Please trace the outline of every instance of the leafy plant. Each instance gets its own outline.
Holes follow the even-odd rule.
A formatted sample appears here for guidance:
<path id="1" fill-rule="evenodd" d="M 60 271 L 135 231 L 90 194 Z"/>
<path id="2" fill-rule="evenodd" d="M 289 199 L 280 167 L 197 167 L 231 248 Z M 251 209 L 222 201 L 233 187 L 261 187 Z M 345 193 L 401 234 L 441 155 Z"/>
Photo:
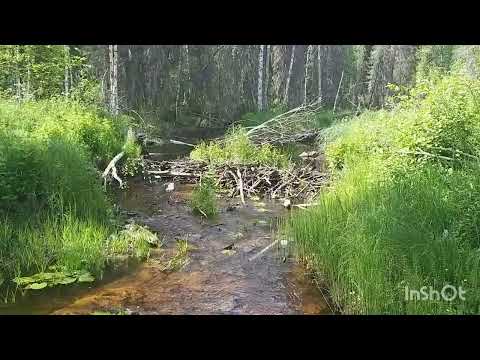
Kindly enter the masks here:
<path id="1" fill-rule="evenodd" d="M 13 282 L 27 290 L 29 289 L 34 290 L 40 290 L 49 287 L 54 287 L 60 285 L 68 285 L 77 282 L 77 283 L 92 282 L 96 279 L 87 271 L 83 270 L 67 271 L 65 267 L 52 266 L 48 268 L 55 271 L 53 272 L 43 272 L 27 277 L 17 277 L 13 279 Z"/>
<path id="2" fill-rule="evenodd" d="M 205 216 L 207 218 L 215 216 L 218 212 L 216 201 L 216 195 L 215 191 L 216 187 L 214 178 L 209 176 L 204 176 L 200 181 L 200 182 L 193 191 L 190 201 L 190 205 L 194 213 Z"/>

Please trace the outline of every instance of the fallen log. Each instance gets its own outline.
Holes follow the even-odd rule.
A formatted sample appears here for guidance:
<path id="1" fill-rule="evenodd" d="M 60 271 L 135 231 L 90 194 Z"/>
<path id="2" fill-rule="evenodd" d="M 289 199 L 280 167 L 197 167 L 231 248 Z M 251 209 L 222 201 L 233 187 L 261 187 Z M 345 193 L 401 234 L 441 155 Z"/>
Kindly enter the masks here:
<path id="1" fill-rule="evenodd" d="M 121 188 L 122 186 L 123 188 L 123 182 L 120 178 L 117 173 L 116 164 L 124 155 L 124 152 L 121 152 L 115 156 L 109 163 L 103 173 L 102 176 L 104 179 L 104 185 L 106 188 L 106 178 L 110 172 L 112 172 L 112 176 L 119 182 Z"/>

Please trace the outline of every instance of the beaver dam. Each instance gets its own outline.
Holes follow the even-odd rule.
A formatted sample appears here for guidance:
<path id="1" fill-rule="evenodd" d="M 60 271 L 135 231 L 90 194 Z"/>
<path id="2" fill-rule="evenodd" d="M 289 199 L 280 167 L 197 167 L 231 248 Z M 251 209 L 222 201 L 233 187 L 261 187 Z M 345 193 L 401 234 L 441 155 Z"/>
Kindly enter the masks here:
<path id="1" fill-rule="evenodd" d="M 152 156 L 145 156 L 143 175 L 128 180 L 128 189 L 116 191 L 115 199 L 118 207 L 124 215 L 126 223 L 143 225 L 158 235 L 162 243 L 151 250 L 149 259 L 141 264 L 127 265 L 105 275 L 104 279 L 92 284 L 79 286 L 74 289 L 66 287 L 40 293 L 30 292 L 14 304 L 0 308 L 1 313 L 67 314 L 288 314 L 329 314 L 333 311 L 303 266 L 297 263 L 290 244 L 282 245 L 274 241 L 276 224 L 279 218 L 288 211 L 302 211 L 287 209 L 283 201 L 288 198 L 300 202 L 307 201 L 326 182 L 326 176 L 313 153 L 307 153 L 299 166 L 289 170 L 280 170 L 266 166 L 215 166 L 215 177 L 222 192 L 216 196 L 219 212 L 213 219 L 194 215 L 188 204 L 194 185 L 209 170 L 205 163 L 188 159 L 186 147 L 165 142 L 148 149 Z M 192 143 L 199 140 L 187 139 Z"/>

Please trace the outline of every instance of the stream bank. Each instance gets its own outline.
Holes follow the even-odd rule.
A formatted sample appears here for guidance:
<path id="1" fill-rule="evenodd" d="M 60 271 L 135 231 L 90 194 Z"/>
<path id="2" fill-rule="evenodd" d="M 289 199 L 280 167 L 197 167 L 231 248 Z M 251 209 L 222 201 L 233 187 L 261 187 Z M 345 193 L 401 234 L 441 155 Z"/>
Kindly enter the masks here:
<path id="1" fill-rule="evenodd" d="M 187 203 L 194 185 L 188 184 L 175 184 L 174 192 L 166 192 L 166 184 L 161 182 L 149 184 L 139 177 L 130 180 L 128 191 L 118 191 L 116 198 L 118 207 L 128 214 L 128 221 L 146 226 L 163 240 L 163 246 L 152 250 L 150 258 L 142 264 L 134 264 L 106 276 L 94 285 L 70 289 L 64 288 L 36 296 L 36 301 L 21 301 L 4 311 L 0 307 L 0 313 L 77 314 L 91 314 L 96 312 L 146 314 L 327 314 L 332 312 L 318 288 L 309 279 L 304 270 L 284 248 L 276 246 L 251 260 L 273 241 L 277 219 L 285 210 L 280 202 L 247 200 L 245 206 L 235 199 L 217 198 L 220 211 L 217 217 L 209 220 L 193 215 Z M 179 241 L 187 241 L 189 248 L 184 266 L 175 271 L 165 271 L 163 259 L 174 256 Z M 156 146 L 155 150 L 163 160 L 184 156 L 186 150 L 176 145 L 167 144 Z"/>

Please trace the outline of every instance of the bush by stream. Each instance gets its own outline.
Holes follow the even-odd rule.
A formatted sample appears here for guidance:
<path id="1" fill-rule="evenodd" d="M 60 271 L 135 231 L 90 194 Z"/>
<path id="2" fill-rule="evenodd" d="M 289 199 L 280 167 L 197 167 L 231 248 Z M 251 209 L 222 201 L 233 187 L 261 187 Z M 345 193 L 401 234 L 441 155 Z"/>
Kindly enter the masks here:
<path id="1" fill-rule="evenodd" d="M 69 270 L 85 269 L 97 274 L 103 269 L 106 257 L 105 250 L 108 235 L 114 231 L 111 205 L 102 187 L 98 169 L 103 169 L 110 159 L 124 147 L 127 129 L 130 123 L 127 117 L 113 118 L 104 113 L 76 102 L 62 99 L 34 101 L 18 104 L 7 100 L 0 100 L 0 283 L 9 284 L 14 277 L 45 271 L 51 265 L 65 266 Z M 127 159 L 138 152 L 134 146 L 128 145 Z"/>
<path id="2" fill-rule="evenodd" d="M 376 314 L 478 314 L 480 310 L 480 110 L 480 81 L 452 75 L 428 84 L 420 84 L 405 98 L 390 111 L 367 112 L 358 117 L 337 124 L 324 133 L 325 151 L 334 179 L 331 187 L 319 194 L 317 206 L 295 213 L 285 221 L 283 229 L 296 242 L 299 253 L 329 286 L 333 300 L 347 313 Z M 405 294 L 408 289 L 420 290 L 424 286 L 440 291 L 447 285 L 466 290 L 465 301 L 457 297 L 452 301 L 434 298 L 427 300 L 408 300 Z"/>

